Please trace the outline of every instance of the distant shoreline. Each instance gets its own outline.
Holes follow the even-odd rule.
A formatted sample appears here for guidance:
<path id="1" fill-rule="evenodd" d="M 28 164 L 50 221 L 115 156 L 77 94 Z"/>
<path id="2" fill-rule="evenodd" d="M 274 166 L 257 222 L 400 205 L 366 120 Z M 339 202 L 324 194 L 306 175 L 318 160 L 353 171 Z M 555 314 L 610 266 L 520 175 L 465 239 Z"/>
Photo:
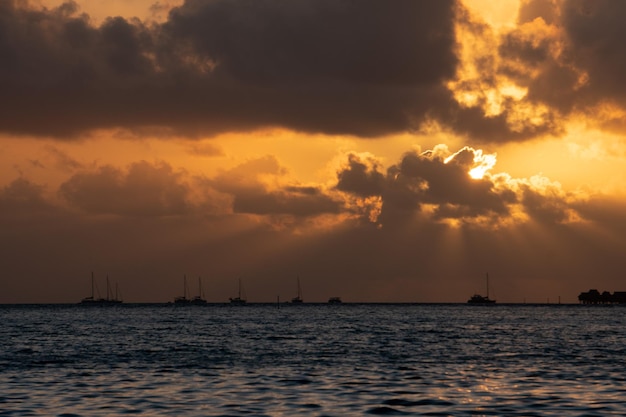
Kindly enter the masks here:
<path id="1" fill-rule="evenodd" d="M 184 308 L 195 308 L 200 309 L 208 307 L 215 307 L 244 308 L 252 306 L 263 306 L 292 308 L 296 308 L 316 306 L 327 306 L 335 308 L 345 306 L 466 306 L 470 308 L 484 307 L 488 308 L 509 307 L 513 306 L 517 307 L 548 306 L 554 307 L 565 306 L 579 306 L 587 308 L 602 307 L 619 307 L 621 304 L 594 304 L 572 303 L 499 303 L 491 305 L 473 305 L 466 302 L 351 302 L 344 302 L 340 304 L 330 304 L 327 302 L 308 302 L 295 304 L 288 302 L 249 302 L 243 306 L 234 306 L 228 302 L 208 302 L 202 305 L 178 305 L 172 302 L 128 302 L 112 305 L 87 305 L 79 303 L 0 303 L 0 307 L 23 306 L 23 307 L 32 306 L 78 307 L 90 309 L 99 308 L 105 309 L 112 308 L 141 307 L 170 307 L 179 309 Z M 621 305 L 626 307 L 626 303 Z"/>

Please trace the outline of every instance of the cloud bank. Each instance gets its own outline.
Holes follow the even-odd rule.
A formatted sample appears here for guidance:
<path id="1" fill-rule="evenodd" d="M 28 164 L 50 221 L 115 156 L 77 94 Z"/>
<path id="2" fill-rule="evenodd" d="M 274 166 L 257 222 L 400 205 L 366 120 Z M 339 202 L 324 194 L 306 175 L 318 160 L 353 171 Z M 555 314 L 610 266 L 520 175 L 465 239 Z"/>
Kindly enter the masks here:
<path id="1" fill-rule="evenodd" d="M 296 130 L 373 136 L 415 127 L 426 117 L 430 107 L 448 97 L 441 81 L 453 75 L 455 67 L 453 20 L 454 1 L 427 3 L 401 0 L 388 7 L 377 1 L 325 1 L 297 0 L 292 2 L 235 0 L 189 1 L 171 11 L 168 20 L 161 24 L 111 17 L 96 28 L 72 1 L 54 9 L 34 9 L 12 0 L 1 0 L 0 5 L 0 87 L 3 93 L 0 103 L 0 130 L 5 132 L 66 137 L 97 129 L 120 127 L 131 129 L 157 127 L 190 135 L 281 126 Z"/>
<path id="2" fill-rule="evenodd" d="M 601 113 L 600 124 L 622 130 L 624 102 L 621 73 L 626 61 L 619 37 L 626 8 L 612 1 L 527 1 L 521 6 L 518 27 L 496 33 L 456 1 L 419 2 L 404 0 L 383 4 L 378 1 L 297 0 L 286 3 L 273 0 L 189 0 L 170 10 L 167 20 L 157 23 L 112 16 L 96 26 L 71 0 L 56 8 L 36 8 L 14 0 L 0 1 L 0 132 L 62 138 L 75 138 L 99 129 L 119 128 L 205 137 L 227 131 L 252 131 L 266 127 L 281 127 L 298 131 L 371 137 L 423 129 L 425 123 L 472 137 L 478 143 L 524 140 L 546 134 L 561 134 L 569 118 Z"/>
<path id="3" fill-rule="evenodd" d="M 324 301 L 332 292 L 354 301 L 461 301 L 480 287 L 486 268 L 494 277 L 501 276 L 499 299 L 522 302 L 515 295 L 523 293 L 529 300 L 544 301 L 533 286 L 542 279 L 541 291 L 552 291 L 553 297 L 584 285 L 587 274 L 596 268 L 606 274 L 605 287 L 612 287 L 625 225 L 619 201 L 606 201 L 606 197 L 576 196 L 545 178 L 516 179 L 495 171 L 492 164 L 474 179 L 469 174 L 491 156 L 469 146 L 453 152 L 442 144 L 426 152 L 409 151 L 387 168 L 372 154 L 347 153 L 331 184 L 302 184 L 290 179 L 289 173 L 273 156 L 252 160 L 209 178 L 174 169 L 167 162 L 136 162 L 122 169 L 105 165 L 78 168 L 56 190 L 19 177 L 0 191 L 2 249 L 8 254 L 5 268 L 14 278 L 3 282 L 5 293 L 17 298 L 32 277 L 44 277 L 54 269 L 55 281 L 43 280 L 51 287 L 45 296 L 62 302 L 81 298 L 84 284 L 79 278 L 92 269 L 122 279 L 128 299 L 139 301 L 164 301 L 177 290 L 177 277 L 183 273 L 210 276 L 211 300 L 227 300 L 237 276 L 244 277 L 250 297 L 265 302 L 289 288 L 294 275 L 309 280 L 309 300 Z"/>

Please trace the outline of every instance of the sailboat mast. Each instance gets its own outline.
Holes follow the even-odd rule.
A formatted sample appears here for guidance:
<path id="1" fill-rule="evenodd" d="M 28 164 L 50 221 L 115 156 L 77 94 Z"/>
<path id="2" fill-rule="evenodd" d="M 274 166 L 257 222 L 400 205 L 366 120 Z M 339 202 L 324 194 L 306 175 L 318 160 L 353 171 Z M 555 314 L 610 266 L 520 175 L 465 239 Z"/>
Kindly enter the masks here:
<path id="1" fill-rule="evenodd" d="M 297 297 L 300 298 L 301 298 L 301 286 L 299 276 L 297 278 Z"/>
<path id="2" fill-rule="evenodd" d="M 91 275 L 91 299 L 95 298 L 94 297 L 94 274 L 92 270 Z"/>
<path id="3" fill-rule="evenodd" d="M 486 275 L 486 297 L 489 298 L 489 276 L 487 272 Z"/>

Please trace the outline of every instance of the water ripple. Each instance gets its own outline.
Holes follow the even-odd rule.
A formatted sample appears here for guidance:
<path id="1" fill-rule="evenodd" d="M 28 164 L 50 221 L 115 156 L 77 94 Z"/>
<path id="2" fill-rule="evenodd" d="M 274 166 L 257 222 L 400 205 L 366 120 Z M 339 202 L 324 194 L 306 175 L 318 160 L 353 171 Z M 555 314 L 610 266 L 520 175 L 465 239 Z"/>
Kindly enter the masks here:
<path id="1" fill-rule="evenodd" d="M 120 307 L 100 309 L 71 306 L 0 307 L 0 416 L 51 415 L 66 416 L 150 415 L 171 416 L 218 416 L 307 415 L 330 416 L 371 415 L 418 415 L 597 416 L 626 415 L 626 378 L 620 368 L 626 352 L 626 308 L 598 309 L 581 306 L 546 307 L 502 306 L 481 309 L 465 306 L 384 305 L 308 306 L 278 309 L 260 305 L 238 309 L 219 306 L 186 309 L 163 306 Z"/>

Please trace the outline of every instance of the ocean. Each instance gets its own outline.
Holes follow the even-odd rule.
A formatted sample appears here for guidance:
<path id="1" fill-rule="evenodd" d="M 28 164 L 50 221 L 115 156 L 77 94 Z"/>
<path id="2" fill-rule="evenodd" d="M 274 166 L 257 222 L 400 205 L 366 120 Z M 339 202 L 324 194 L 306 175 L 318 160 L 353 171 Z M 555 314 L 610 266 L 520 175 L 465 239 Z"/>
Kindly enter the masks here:
<path id="1" fill-rule="evenodd" d="M 290 305 L 255 304 L 244 306 L 216 305 L 198 306 L 153 305 L 82 306 L 78 305 L 0 305 L 0 416 L 351 416 L 374 415 L 474 416 L 591 416 L 626 415 L 626 306 L 540 305 L 507 305 L 347 304 L 339 305 L 314 304 Z"/>

